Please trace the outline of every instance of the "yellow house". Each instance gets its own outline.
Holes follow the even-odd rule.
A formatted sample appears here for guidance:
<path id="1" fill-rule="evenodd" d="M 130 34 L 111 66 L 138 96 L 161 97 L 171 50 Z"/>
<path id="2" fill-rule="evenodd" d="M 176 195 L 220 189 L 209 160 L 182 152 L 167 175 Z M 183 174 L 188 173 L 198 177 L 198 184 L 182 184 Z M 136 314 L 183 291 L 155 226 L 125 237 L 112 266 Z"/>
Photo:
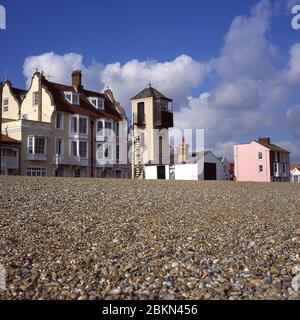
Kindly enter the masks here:
<path id="1" fill-rule="evenodd" d="M 128 140 L 124 138 L 123 132 L 126 127 L 127 119 L 124 111 L 120 104 L 114 99 L 111 90 L 102 93 L 86 90 L 82 84 L 82 75 L 80 70 L 72 72 L 72 85 L 66 85 L 48 81 L 43 74 L 37 71 L 33 76 L 30 87 L 27 91 L 14 89 L 9 81 L 4 84 L 2 101 L 7 108 L 3 108 L 2 132 L 12 138 L 22 142 L 21 153 L 21 174 L 31 176 L 97 177 L 114 177 L 125 178 L 129 176 L 129 169 L 124 160 L 127 156 L 127 146 L 122 145 Z"/>

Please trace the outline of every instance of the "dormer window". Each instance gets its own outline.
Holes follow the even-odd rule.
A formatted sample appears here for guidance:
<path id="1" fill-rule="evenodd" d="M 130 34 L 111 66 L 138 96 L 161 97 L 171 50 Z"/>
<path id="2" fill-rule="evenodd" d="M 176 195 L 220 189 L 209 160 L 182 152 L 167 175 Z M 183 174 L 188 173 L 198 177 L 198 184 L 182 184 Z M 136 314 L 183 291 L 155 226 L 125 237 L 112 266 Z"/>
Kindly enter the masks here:
<path id="1" fill-rule="evenodd" d="M 75 105 L 79 105 L 80 97 L 79 99 L 79 94 L 75 92 L 64 92 L 64 95 L 67 100 L 72 104 Z"/>
<path id="2" fill-rule="evenodd" d="M 105 100 L 102 98 L 94 97 L 90 97 L 89 100 L 93 105 L 96 108 L 102 110 L 104 110 L 105 106 Z"/>

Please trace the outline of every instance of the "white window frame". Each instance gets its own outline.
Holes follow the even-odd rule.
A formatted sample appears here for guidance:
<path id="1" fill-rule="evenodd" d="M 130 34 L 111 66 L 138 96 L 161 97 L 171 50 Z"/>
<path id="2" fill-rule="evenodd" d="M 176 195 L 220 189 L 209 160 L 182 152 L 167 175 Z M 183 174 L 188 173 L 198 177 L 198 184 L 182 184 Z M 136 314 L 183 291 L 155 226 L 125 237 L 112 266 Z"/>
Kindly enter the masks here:
<path id="1" fill-rule="evenodd" d="M 64 130 L 64 114 L 60 112 L 57 112 L 55 118 L 55 128 L 58 130 Z M 60 117 L 60 123 L 59 127 L 57 126 L 58 122 L 58 117 Z"/>
<path id="2" fill-rule="evenodd" d="M 263 160 L 263 152 L 258 152 L 258 158 L 260 161 Z"/>
<path id="3" fill-rule="evenodd" d="M 69 132 L 71 135 L 86 136 L 88 135 L 89 131 L 89 118 L 86 116 L 75 115 L 71 115 L 70 117 L 69 126 Z M 79 126 L 80 122 L 80 118 L 85 119 L 86 121 L 86 133 L 80 133 L 79 130 L 80 130 Z M 76 127 L 77 131 L 75 133 L 72 129 L 72 125 L 73 119 L 76 119 Z"/>
<path id="4" fill-rule="evenodd" d="M 46 137 L 32 136 L 27 136 L 27 154 L 30 155 L 41 155 L 39 156 L 47 155 L 47 139 Z M 44 148 L 44 153 L 36 153 L 36 139 L 43 139 L 45 141 Z M 32 153 L 29 153 L 29 145 L 32 149 Z M 30 139 L 32 142 L 32 144 L 29 144 Z"/>
<path id="5" fill-rule="evenodd" d="M 78 143 L 78 154 L 81 159 L 88 159 L 88 141 L 79 140 Z M 86 144 L 86 156 L 81 156 L 80 153 L 80 144 L 82 143 Z"/>
<path id="6" fill-rule="evenodd" d="M 283 163 L 282 166 L 282 173 L 285 175 L 287 172 L 287 167 L 285 163 Z"/>
<path id="7" fill-rule="evenodd" d="M 264 171 L 264 166 L 263 165 L 259 165 L 259 173 L 263 173 Z"/>
<path id="8" fill-rule="evenodd" d="M 64 92 L 64 96 L 67 101 L 74 105 L 79 105 L 80 103 L 80 97 L 79 93 L 70 91 L 71 92 Z"/>
<path id="9" fill-rule="evenodd" d="M 4 98 L 3 103 L 3 113 L 7 113 L 9 110 L 9 98 Z"/>
<path id="10" fill-rule="evenodd" d="M 101 110 L 105 110 L 105 100 L 104 98 L 94 97 L 89 97 L 89 100 L 92 105 L 97 109 Z"/>
<path id="11" fill-rule="evenodd" d="M 45 167 L 41 167 L 36 166 L 32 167 L 27 167 L 26 170 L 26 175 L 32 177 L 46 177 L 47 175 L 47 168 Z M 34 172 L 37 174 L 33 175 L 33 173 Z M 37 173 L 39 172 L 40 174 L 38 175 Z M 27 173 L 31 172 L 30 173 L 30 174 Z"/>
<path id="12" fill-rule="evenodd" d="M 79 135 L 87 135 L 88 133 L 88 118 L 86 117 L 79 116 L 78 119 L 78 131 Z M 80 132 L 81 127 L 80 125 L 80 121 L 83 120 L 84 120 L 86 125 L 85 128 L 85 132 Z"/>
<path id="13" fill-rule="evenodd" d="M 98 119 L 97 122 L 97 137 L 104 138 L 108 138 L 106 139 L 112 141 L 114 134 L 114 124 L 112 120 L 104 119 Z M 101 134 L 99 134 L 98 125 L 98 123 L 102 123 L 102 129 Z M 111 129 L 106 128 L 106 124 L 108 124 L 108 122 L 111 126 Z"/>
<path id="14" fill-rule="evenodd" d="M 76 142 L 79 142 L 75 140 L 71 140 L 70 143 L 70 150 L 69 148 L 70 152 L 70 156 L 74 157 L 78 157 L 78 143 Z M 72 147 L 75 142 L 76 148 L 76 154 L 73 154 L 73 149 Z"/>
<path id="15" fill-rule="evenodd" d="M 96 158 L 98 162 L 107 162 L 112 163 L 114 159 L 114 153 L 113 144 L 111 143 L 97 143 L 96 154 Z M 105 157 L 105 152 L 107 147 L 110 147 L 111 151 L 110 153 L 110 157 Z M 99 147 L 102 147 L 100 158 L 98 155 L 99 155 Z"/>
<path id="16" fill-rule="evenodd" d="M 105 99 L 103 98 L 98 98 L 98 104 L 97 109 L 101 110 L 105 110 Z"/>
<path id="17" fill-rule="evenodd" d="M 69 151 L 70 156 L 74 157 L 78 157 L 82 159 L 88 159 L 89 151 L 89 145 L 87 140 L 70 140 L 70 143 L 69 147 L 70 153 Z M 80 156 L 80 143 L 86 143 L 86 157 L 84 157 Z M 75 156 L 72 152 L 72 144 L 75 143 L 76 143 L 76 154 Z"/>

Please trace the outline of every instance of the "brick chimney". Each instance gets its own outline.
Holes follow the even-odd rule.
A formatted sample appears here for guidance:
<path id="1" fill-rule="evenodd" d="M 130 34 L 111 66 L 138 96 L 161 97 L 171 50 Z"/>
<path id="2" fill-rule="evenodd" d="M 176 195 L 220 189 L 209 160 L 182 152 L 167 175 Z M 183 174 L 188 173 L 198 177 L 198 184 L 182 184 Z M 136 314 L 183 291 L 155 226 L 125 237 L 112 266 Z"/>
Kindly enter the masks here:
<path id="1" fill-rule="evenodd" d="M 270 138 L 269 137 L 265 137 L 263 138 L 259 138 L 258 141 L 260 143 L 266 144 L 270 144 Z"/>
<path id="2" fill-rule="evenodd" d="M 82 82 L 82 72 L 79 70 L 75 70 L 74 72 L 73 70 L 72 77 L 72 85 L 77 91 L 81 91 L 79 90 L 83 89 Z"/>
<path id="3" fill-rule="evenodd" d="M 187 162 L 187 158 L 189 149 L 189 145 L 185 143 L 185 139 L 183 136 L 182 141 L 182 143 L 178 145 L 178 160 L 179 164 L 185 164 Z"/>

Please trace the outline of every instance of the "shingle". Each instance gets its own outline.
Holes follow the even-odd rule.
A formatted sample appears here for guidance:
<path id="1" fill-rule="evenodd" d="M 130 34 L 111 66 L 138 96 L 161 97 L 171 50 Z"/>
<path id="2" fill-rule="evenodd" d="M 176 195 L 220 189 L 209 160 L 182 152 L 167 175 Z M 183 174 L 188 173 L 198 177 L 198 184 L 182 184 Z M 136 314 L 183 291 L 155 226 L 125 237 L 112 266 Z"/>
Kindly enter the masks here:
<path id="1" fill-rule="evenodd" d="M 163 99 L 167 100 L 171 102 L 173 100 L 171 99 L 170 99 L 165 96 L 156 89 L 150 86 L 146 88 L 137 95 L 130 100 L 135 100 L 147 98 L 152 97 L 156 99 Z"/>

